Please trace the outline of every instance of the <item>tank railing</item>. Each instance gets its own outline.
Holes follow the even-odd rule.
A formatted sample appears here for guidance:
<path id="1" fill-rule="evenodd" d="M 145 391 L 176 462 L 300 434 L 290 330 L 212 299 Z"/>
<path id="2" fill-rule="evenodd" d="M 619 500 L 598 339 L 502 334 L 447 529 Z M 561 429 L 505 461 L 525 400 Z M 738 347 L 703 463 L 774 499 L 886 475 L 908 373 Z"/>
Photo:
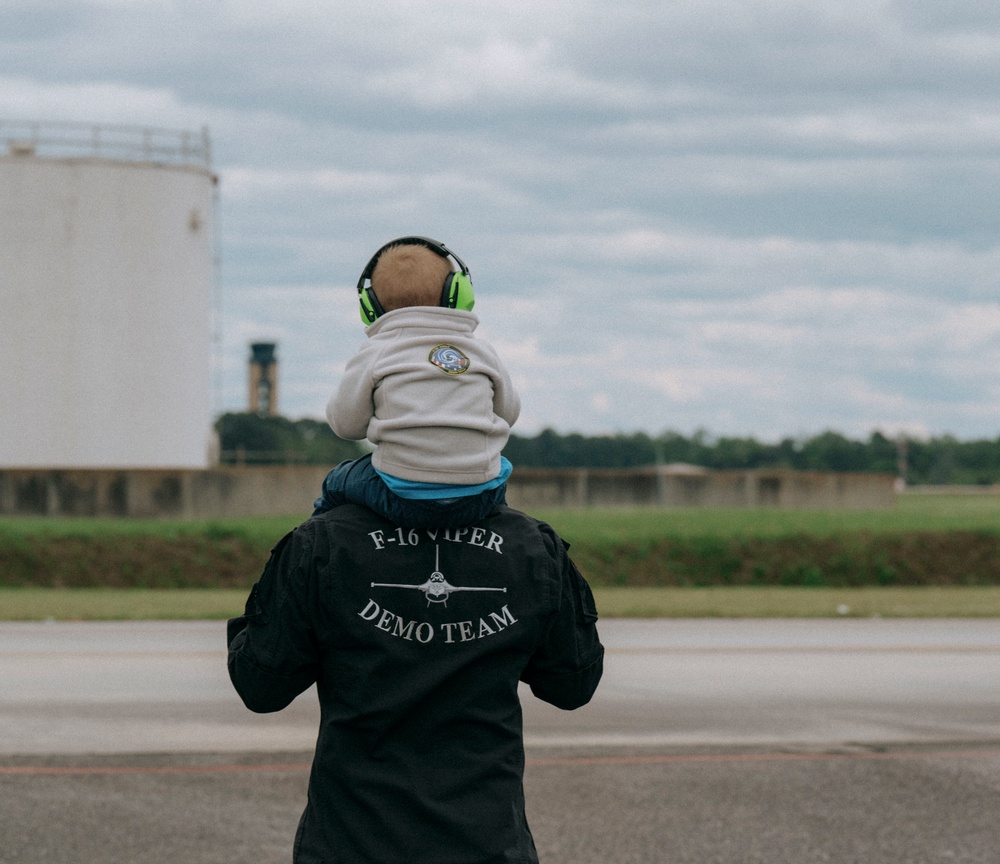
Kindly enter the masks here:
<path id="1" fill-rule="evenodd" d="M 0 119 L 0 141 L 5 145 L 3 155 L 74 156 L 88 156 L 134 162 L 144 162 L 211 167 L 211 148 L 207 126 L 195 133 L 187 131 L 138 126 L 55 122 L 38 122 Z"/>

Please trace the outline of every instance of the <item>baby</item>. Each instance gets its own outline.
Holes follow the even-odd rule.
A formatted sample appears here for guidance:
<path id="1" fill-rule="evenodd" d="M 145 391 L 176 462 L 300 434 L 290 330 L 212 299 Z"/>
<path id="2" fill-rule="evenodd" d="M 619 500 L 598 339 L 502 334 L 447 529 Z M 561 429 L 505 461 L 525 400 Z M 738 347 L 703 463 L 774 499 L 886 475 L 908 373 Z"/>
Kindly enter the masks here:
<path id="1" fill-rule="evenodd" d="M 368 341 L 348 363 L 338 389 L 327 406 L 327 417 L 334 432 L 344 439 L 368 439 L 375 447 L 373 454 L 339 464 L 325 478 L 321 497 L 315 502 L 314 516 L 347 502 L 363 505 L 403 527 L 462 527 L 479 521 L 503 503 L 511 465 L 501 453 L 520 410 L 520 400 L 494 348 L 472 335 L 478 324 L 468 267 L 439 241 L 411 235 L 391 241 L 376 252 L 358 280 L 358 294 Z"/>

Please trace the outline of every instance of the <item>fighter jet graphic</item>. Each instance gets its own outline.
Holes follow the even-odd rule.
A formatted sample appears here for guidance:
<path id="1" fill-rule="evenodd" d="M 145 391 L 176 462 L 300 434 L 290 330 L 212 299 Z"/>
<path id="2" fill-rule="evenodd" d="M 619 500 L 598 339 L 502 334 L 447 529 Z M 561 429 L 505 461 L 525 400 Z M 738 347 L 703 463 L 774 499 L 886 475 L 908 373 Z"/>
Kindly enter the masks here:
<path id="1" fill-rule="evenodd" d="M 379 583 L 372 582 L 370 587 L 384 587 L 414 589 L 424 591 L 429 606 L 432 602 L 447 605 L 448 596 L 453 592 L 466 591 L 486 591 L 506 593 L 506 587 L 482 587 L 454 586 L 447 582 L 444 575 L 440 570 L 439 557 L 439 546 L 435 544 L 435 568 L 428 580 L 421 584 Z"/>

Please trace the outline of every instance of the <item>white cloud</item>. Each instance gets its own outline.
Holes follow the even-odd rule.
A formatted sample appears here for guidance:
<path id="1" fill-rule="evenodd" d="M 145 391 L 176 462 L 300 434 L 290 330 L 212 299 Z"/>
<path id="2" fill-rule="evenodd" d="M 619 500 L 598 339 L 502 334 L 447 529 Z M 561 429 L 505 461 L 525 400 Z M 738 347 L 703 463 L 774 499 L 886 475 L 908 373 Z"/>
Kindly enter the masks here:
<path id="1" fill-rule="evenodd" d="M 68 121 L 134 125 L 196 127 L 208 121 L 208 112 L 201 108 L 182 104 L 173 92 L 164 87 L 148 88 L 103 82 L 66 84 L 44 83 L 24 77 L 0 76 L 0 118 L 59 122 Z"/>
<path id="2" fill-rule="evenodd" d="M 220 353 L 225 405 L 243 404 L 246 341 L 263 336 L 280 340 L 283 410 L 318 416 L 341 367 L 362 338 L 353 293 L 357 273 L 377 246 L 400 233 L 426 233 L 449 242 L 472 267 L 483 327 L 510 367 L 526 404 L 519 430 L 692 430 L 777 436 L 833 428 L 865 435 L 873 426 L 996 435 L 998 324 L 1000 95 L 994 85 L 1000 50 L 1000 17 L 990 4 L 847 0 L 822 6 L 804 0 L 664 2 L 420 0 L 391 4 L 313 0 L 177 0 L 50 0 L 12 3 L 0 39 L 0 116 L 210 129 L 221 181 L 219 226 L 224 323 Z"/>
<path id="3" fill-rule="evenodd" d="M 397 192 L 406 185 L 409 177 L 381 172 L 361 171 L 346 171 L 333 168 L 325 168 L 314 170 L 274 170 L 243 168 L 232 168 L 221 171 L 221 180 L 225 185 L 227 197 L 253 199 L 269 196 L 286 198 L 318 193 L 339 195 L 346 194 L 364 196 Z"/>

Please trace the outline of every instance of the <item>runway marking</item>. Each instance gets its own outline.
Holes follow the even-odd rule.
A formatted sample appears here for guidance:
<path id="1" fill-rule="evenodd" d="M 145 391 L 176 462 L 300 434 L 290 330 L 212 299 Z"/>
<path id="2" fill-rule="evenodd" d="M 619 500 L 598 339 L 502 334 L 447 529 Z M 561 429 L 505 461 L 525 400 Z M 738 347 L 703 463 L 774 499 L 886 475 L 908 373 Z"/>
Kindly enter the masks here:
<path id="1" fill-rule="evenodd" d="M 727 754 L 679 754 L 627 756 L 556 757 L 528 759 L 526 764 L 534 766 L 593 765 L 640 765 L 702 763 L 776 762 L 791 761 L 867 761 L 872 760 L 1000 758 L 1000 748 L 993 749 L 962 751 L 906 751 L 884 752 L 872 751 L 847 753 L 841 752 L 791 753 L 782 752 Z"/>
<path id="2" fill-rule="evenodd" d="M 533 767 L 585 766 L 590 765 L 661 765 L 695 763 L 729 763 L 902 760 L 937 759 L 1000 759 L 1000 748 L 989 749 L 944 751 L 840 752 L 794 753 L 679 754 L 624 756 L 598 756 L 531 758 L 526 759 L 526 766 Z M 261 772 L 306 772 L 312 767 L 310 762 L 155 766 L 0 766 L 0 776 L 84 776 L 107 775 L 175 775 L 252 773 Z"/>

